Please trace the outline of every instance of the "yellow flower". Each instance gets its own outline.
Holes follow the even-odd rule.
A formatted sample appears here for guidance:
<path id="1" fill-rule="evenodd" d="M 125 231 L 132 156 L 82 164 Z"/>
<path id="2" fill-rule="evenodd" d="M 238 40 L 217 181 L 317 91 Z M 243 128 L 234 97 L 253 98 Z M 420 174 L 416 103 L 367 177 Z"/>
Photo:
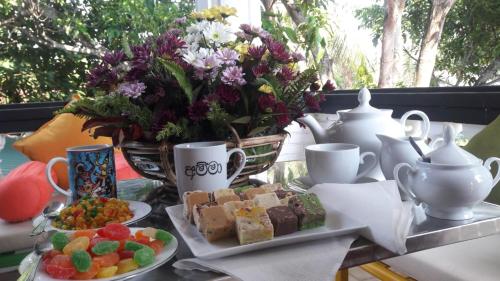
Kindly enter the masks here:
<path id="1" fill-rule="evenodd" d="M 249 44 L 245 44 L 239 43 L 241 44 L 237 44 L 234 49 L 238 52 L 240 53 L 240 55 L 244 56 L 248 54 Z"/>
<path id="2" fill-rule="evenodd" d="M 289 63 L 287 65 L 290 70 L 297 71 L 299 70 L 298 65 L 297 63 L 293 62 Z"/>
<path id="3" fill-rule="evenodd" d="M 272 94 L 273 92 L 273 91 L 272 87 L 266 84 L 264 84 L 260 86 L 258 90 L 261 92 L 268 94 Z"/>
<path id="4" fill-rule="evenodd" d="M 222 17 L 227 17 L 236 15 L 237 11 L 236 8 L 228 6 L 217 6 L 215 7 L 214 7 L 219 13 Z"/>

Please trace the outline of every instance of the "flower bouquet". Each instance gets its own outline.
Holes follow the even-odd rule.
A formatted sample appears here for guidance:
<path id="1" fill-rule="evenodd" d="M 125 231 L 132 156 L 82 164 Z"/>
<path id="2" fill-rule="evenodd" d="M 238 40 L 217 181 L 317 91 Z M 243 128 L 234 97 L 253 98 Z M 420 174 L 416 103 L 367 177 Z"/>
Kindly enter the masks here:
<path id="1" fill-rule="evenodd" d="M 94 136 L 110 136 L 116 146 L 135 140 L 144 143 L 174 143 L 215 140 L 237 140 L 282 134 L 285 127 L 302 115 L 305 110 L 317 111 L 324 98 L 319 91 L 315 69 L 298 70 L 298 64 L 304 57 L 298 53 L 290 52 L 285 45 L 277 41 L 264 30 L 244 24 L 234 31 L 224 20 L 236 12 L 233 8 L 217 7 L 197 13 L 190 17 L 176 20 L 176 28 L 171 28 L 157 38 L 147 38 L 143 44 L 134 46 L 127 50 L 119 50 L 106 54 L 99 65 L 89 72 L 87 87 L 96 93 L 95 98 L 87 98 L 77 101 L 63 110 L 87 118 L 82 130 L 93 129 Z M 263 154 L 266 149 L 259 150 L 247 153 Z M 330 87 L 329 82 L 322 87 Z"/>

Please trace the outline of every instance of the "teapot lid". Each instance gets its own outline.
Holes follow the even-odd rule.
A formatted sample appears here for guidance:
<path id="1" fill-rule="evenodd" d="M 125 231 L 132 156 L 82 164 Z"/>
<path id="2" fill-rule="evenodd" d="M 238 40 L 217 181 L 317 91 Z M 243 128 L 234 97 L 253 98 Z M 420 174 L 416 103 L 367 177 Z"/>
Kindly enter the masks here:
<path id="1" fill-rule="evenodd" d="M 472 154 L 459 147 L 455 142 L 456 133 L 451 124 L 447 124 L 444 128 L 444 145 L 429 153 L 425 155 L 426 158 L 430 158 L 430 162 L 434 164 L 459 165 L 467 165 L 476 164 L 481 161 L 481 160 Z"/>
<path id="2" fill-rule="evenodd" d="M 365 87 L 360 90 L 358 97 L 359 105 L 355 108 L 352 109 L 347 112 L 351 113 L 382 113 L 382 111 L 370 105 L 371 95 L 370 91 Z"/>

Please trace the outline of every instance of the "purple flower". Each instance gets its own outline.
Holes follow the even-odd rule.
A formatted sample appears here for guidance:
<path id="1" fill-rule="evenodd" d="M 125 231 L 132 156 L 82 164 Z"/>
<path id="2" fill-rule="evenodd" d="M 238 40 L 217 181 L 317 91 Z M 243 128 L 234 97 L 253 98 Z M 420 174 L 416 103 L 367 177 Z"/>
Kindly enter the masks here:
<path id="1" fill-rule="evenodd" d="M 219 101 L 224 104 L 227 104 L 232 106 L 236 104 L 240 99 L 240 94 L 238 90 L 232 87 L 222 84 L 217 87 L 214 94 L 218 97 Z"/>
<path id="2" fill-rule="evenodd" d="M 112 85 L 116 84 L 117 80 L 118 80 L 118 76 L 115 69 L 110 69 L 107 65 L 101 64 L 91 70 L 87 77 L 87 87 L 94 88 L 98 87 L 102 89 L 106 90 L 110 89 Z"/>
<path id="3" fill-rule="evenodd" d="M 263 55 L 264 55 L 266 50 L 266 46 L 262 45 L 263 46 L 250 46 L 248 49 L 248 54 L 255 59 L 261 59 Z"/>
<path id="4" fill-rule="evenodd" d="M 286 105 L 284 102 L 278 102 L 275 107 L 274 112 L 278 114 L 275 117 L 277 123 L 279 127 L 283 128 L 287 126 L 292 121 L 290 118 L 287 106 Z"/>
<path id="5" fill-rule="evenodd" d="M 187 18 L 185 17 L 179 17 L 181 18 L 176 18 L 174 21 L 175 24 L 177 25 L 181 25 L 186 23 L 187 22 Z"/>
<path id="6" fill-rule="evenodd" d="M 241 24 L 239 28 L 246 33 L 252 33 L 252 26 L 248 24 Z"/>
<path id="7" fill-rule="evenodd" d="M 312 91 L 318 91 L 320 88 L 321 87 L 319 83 L 318 82 L 315 82 L 311 83 L 311 84 L 309 88 Z"/>
<path id="8" fill-rule="evenodd" d="M 223 48 L 225 49 L 218 50 L 215 55 L 216 58 L 221 61 L 222 64 L 230 65 L 234 65 L 237 63 L 235 62 L 239 60 L 239 54 L 235 51 L 231 49 L 227 48 Z"/>
<path id="9" fill-rule="evenodd" d="M 321 110 L 320 105 L 321 102 L 325 101 L 325 97 L 323 94 L 319 94 L 315 95 L 314 94 L 310 92 L 306 92 L 304 95 L 304 100 L 306 105 L 310 110 L 315 111 L 319 111 Z"/>
<path id="10" fill-rule="evenodd" d="M 253 67 L 252 68 L 252 72 L 254 75 L 254 76 L 258 78 L 261 77 L 266 74 L 269 73 L 270 70 L 267 64 L 265 63 L 261 63 Z"/>
<path id="11" fill-rule="evenodd" d="M 133 67 L 139 69 L 146 70 L 148 67 L 149 62 L 151 58 L 151 51 L 149 45 L 145 44 L 141 45 L 131 47 L 131 50 L 133 54 L 132 63 Z"/>
<path id="12" fill-rule="evenodd" d="M 237 37 L 242 39 L 245 40 L 249 41 L 252 40 L 253 37 L 251 35 L 244 33 L 246 32 L 239 31 L 234 34 L 237 36 Z"/>
<path id="13" fill-rule="evenodd" d="M 117 51 L 113 52 L 106 52 L 102 59 L 105 62 L 111 65 L 112 66 L 116 66 L 121 62 L 122 62 L 125 57 L 125 55 L 123 51 Z"/>
<path id="14" fill-rule="evenodd" d="M 172 123 L 176 123 L 178 119 L 174 112 L 170 110 L 164 110 L 154 116 L 151 128 L 154 133 L 158 132 L 162 130 L 166 123 L 170 122 Z"/>
<path id="15" fill-rule="evenodd" d="M 243 77 L 244 73 L 242 72 L 242 68 L 237 66 L 230 66 L 225 69 L 222 73 L 222 79 L 221 77 L 222 82 L 228 85 L 233 86 L 241 86 L 246 84 L 246 82 Z"/>
<path id="16" fill-rule="evenodd" d="M 261 95 L 258 100 L 258 105 L 261 110 L 265 112 L 272 112 L 272 109 L 275 107 L 276 103 L 275 97 L 272 95 L 264 94 L 266 95 Z"/>
<path id="17" fill-rule="evenodd" d="M 333 84 L 331 80 L 327 80 L 325 84 L 323 85 L 322 90 L 325 91 L 334 91 L 336 88 L 334 84 Z"/>
<path id="18" fill-rule="evenodd" d="M 144 83 L 140 82 L 124 82 L 118 86 L 117 92 L 124 96 L 135 99 L 139 97 L 145 91 L 146 87 Z"/>
<path id="19" fill-rule="evenodd" d="M 179 49 L 186 47 L 186 43 L 182 39 L 178 37 L 180 35 L 180 31 L 176 29 L 172 29 L 163 34 L 157 38 L 156 42 L 157 46 L 157 51 L 159 56 L 164 57 L 172 58 L 178 56 Z"/>
<path id="20" fill-rule="evenodd" d="M 293 70 L 286 66 L 283 66 L 277 74 L 278 79 L 284 84 L 286 85 L 295 78 L 296 75 Z"/>
<path id="21" fill-rule="evenodd" d="M 305 60 L 305 58 L 301 53 L 295 52 L 291 54 L 292 60 L 295 62 L 301 61 Z"/>
<path id="22" fill-rule="evenodd" d="M 283 44 L 272 39 L 268 39 L 267 41 L 266 39 L 266 45 L 272 57 L 277 60 L 283 63 L 289 63 L 290 61 L 290 55 Z"/>
<path id="23" fill-rule="evenodd" d="M 221 60 L 215 55 L 211 55 L 201 59 L 197 59 L 193 64 L 195 67 L 196 68 L 206 70 L 210 70 L 216 68 L 218 68 L 221 64 Z"/>
<path id="24" fill-rule="evenodd" d="M 197 101 L 190 106 L 188 108 L 188 112 L 189 118 L 193 121 L 198 122 L 206 118 L 207 114 L 209 110 L 209 107 L 206 101 L 205 101 L 199 100 L 201 101 Z"/>

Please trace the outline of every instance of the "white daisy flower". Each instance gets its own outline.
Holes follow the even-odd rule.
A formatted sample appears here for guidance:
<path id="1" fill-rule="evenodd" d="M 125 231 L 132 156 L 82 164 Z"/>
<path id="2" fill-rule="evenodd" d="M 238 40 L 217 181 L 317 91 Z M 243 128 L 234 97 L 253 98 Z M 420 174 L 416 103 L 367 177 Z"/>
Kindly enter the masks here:
<path id="1" fill-rule="evenodd" d="M 203 34 L 208 41 L 217 45 L 223 44 L 234 41 L 236 38 L 236 36 L 230 28 L 230 27 L 219 22 L 211 22 L 204 31 Z"/>

